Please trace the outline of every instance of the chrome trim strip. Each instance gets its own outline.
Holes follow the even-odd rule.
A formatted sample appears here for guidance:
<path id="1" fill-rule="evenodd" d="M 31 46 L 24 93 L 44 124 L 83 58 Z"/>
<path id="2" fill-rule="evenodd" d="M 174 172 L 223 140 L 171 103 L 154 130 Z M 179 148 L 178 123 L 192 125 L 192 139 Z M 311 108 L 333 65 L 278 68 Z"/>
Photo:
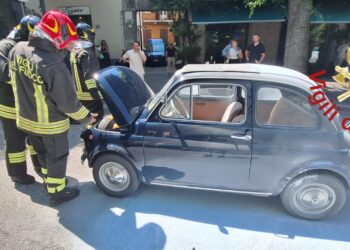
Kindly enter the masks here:
<path id="1" fill-rule="evenodd" d="M 180 188 L 187 189 L 197 190 L 212 191 L 229 193 L 244 194 L 258 196 L 262 196 L 266 197 L 274 195 L 271 193 L 256 192 L 246 191 L 240 191 L 236 190 L 218 189 L 212 188 L 198 187 L 188 186 L 173 184 L 167 184 L 156 182 L 148 182 L 148 184 L 152 185 L 168 187 Z"/>

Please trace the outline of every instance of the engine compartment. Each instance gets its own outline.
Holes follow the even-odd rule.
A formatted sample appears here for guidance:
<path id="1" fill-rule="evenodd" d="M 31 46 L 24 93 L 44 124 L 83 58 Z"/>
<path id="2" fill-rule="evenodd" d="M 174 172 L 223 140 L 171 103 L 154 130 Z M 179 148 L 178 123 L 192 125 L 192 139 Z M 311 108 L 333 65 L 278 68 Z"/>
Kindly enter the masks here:
<path id="1" fill-rule="evenodd" d="M 112 114 L 108 114 L 110 115 L 106 115 L 101 121 L 100 120 L 96 126 L 96 128 L 100 130 L 113 131 L 118 131 L 119 129 L 119 127 L 117 123 L 116 123 L 114 118 Z"/>

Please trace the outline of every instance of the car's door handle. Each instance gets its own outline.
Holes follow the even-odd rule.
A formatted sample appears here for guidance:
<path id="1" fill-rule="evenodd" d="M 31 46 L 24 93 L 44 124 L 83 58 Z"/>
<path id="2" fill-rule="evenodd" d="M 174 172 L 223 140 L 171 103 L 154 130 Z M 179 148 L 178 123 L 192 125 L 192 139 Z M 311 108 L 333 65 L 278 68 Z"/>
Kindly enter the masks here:
<path id="1" fill-rule="evenodd" d="M 233 139 L 242 140 L 250 141 L 252 138 L 252 136 L 250 135 L 239 136 L 235 135 L 231 135 L 232 140 Z"/>

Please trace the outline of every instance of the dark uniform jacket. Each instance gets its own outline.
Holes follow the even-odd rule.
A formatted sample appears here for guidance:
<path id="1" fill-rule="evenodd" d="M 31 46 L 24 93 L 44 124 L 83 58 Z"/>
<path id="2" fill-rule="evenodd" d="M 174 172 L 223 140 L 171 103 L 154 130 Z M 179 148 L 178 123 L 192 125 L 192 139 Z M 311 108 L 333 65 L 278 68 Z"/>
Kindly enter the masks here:
<path id="1" fill-rule="evenodd" d="M 8 58 L 9 53 L 16 43 L 15 41 L 11 39 L 5 38 L 0 41 L 0 117 L 10 119 L 16 120 L 16 116 L 14 96 L 9 75 Z"/>
<path id="2" fill-rule="evenodd" d="M 29 42 L 20 42 L 12 49 L 9 56 L 11 65 L 11 70 L 10 68 L 13 89 L 15 96 L 15 100 L 17 116 L 17 127 L 28 133 L 42 136 L 60 134 L 66 132 L 69 128 L 69 117 L 79 121 L 86 121 L 89 115 L 89 111 L 78 101 L 71 76 L 63 62 L 63 57 L 51 42 L 42 38 L 30 36 Z"/>
<path id="3" fill-rule="evenodd" d="M 98 89 L 97 90 L 96 82 L 94 78 L 94 74 L 100 71 L 97 57 L 92 47 L 88 48 L 81 48 L 77 47 L 72 50 L 70 57 L 71 68 L 77 94 L 79 100 L 84 101 L 101 100 L 102 96 Z"/>

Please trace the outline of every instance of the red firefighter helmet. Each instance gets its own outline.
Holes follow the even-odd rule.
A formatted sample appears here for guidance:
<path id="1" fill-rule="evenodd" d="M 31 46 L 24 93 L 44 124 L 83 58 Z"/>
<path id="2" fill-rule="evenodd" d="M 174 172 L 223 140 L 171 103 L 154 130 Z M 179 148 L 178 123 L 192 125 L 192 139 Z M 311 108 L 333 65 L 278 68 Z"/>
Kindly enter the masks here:
<path id="1" fill-rule="evenodd" d="M 65 49 L 70 42 L 78 40 L 77 32 L 75 26 L 69 17 L 65 14 L 59 11 L 55 10 L 51 10 L 46 13 L 42 18 L 38 26 L 38 27 L 50 37 L 58 49 Z"/>

